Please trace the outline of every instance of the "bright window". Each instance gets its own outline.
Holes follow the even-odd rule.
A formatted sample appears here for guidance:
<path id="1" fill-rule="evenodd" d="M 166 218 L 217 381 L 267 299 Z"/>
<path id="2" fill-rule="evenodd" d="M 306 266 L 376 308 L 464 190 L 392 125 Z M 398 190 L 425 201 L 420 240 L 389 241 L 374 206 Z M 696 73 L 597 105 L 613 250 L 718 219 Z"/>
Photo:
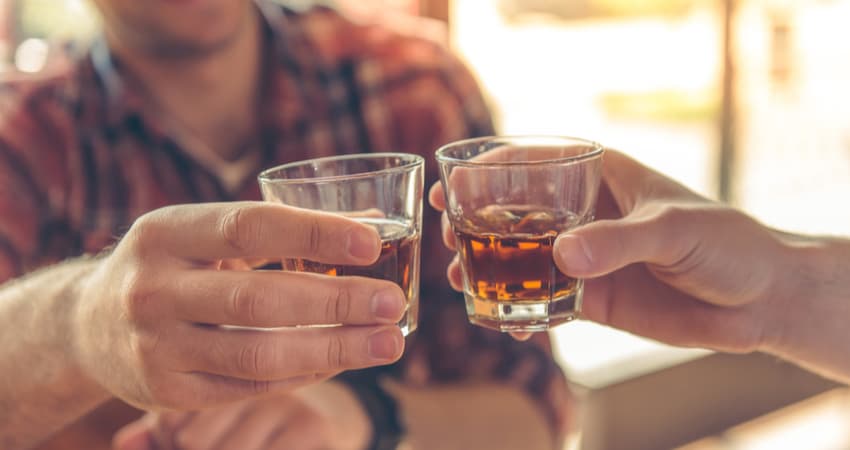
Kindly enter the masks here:
<path id="1" fill-rule="evenodd" d="M 551 133 L 591 138 L 624 151 L 709 197 L 717 197 L 719 182 L 720 115 L 723 103 L 724 44 L 724 0 L 658 0 L 639 2 L 623 0 L 453 0 L 452 43 L 477 74 L 496 112 L 499 131 L 506 134 Z M 730 133 L 735 148 L 730 183 L 730 200 L 772 226 L 806 232 L 850 235 L 850 88 L 850 28 L 845 25 L 850 12 L 849 0 L 799 1 L 751 0 L 727 2 L 735 5 L 730 53 L 736 76 L 732 85 L 734 121 Z M 696 352 L 683 352 L 587 323 L 565 325 L 555 331 L 564 365 L 578 373 L 619 377 L 700 354 Z"/>

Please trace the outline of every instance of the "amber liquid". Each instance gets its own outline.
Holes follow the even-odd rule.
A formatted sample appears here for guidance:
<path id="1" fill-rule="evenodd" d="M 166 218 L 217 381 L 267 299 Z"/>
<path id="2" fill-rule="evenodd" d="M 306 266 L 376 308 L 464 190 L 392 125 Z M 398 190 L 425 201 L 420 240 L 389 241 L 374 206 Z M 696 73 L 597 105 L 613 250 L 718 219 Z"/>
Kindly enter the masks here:
<path id="1" fill-rule="evenodd" d="M 531 206 L 504 206 L 494 205 L 476 211 L 455 230 L 464 277 L 464 281 L 472 322 L 502 330 L 543 329 L 573 319 L 578 309 L 576 302 L 581 285 L 576 279 L 565 275 L 557 269 L 553 259 L 553 246 L 558 233 L 577 224 L 578 218 L 574 215 L 554 212 Z M 516 317 L 513 326 L 498 322 L 511 322 L 510 316 Z"/>
<path id="2" fill-rule="evenodd" d="M 470 287 L 477 297 L 498 301 L 512 301 L 549 299 L 569 295 L 575 290 L 576 280 L 561 273 L 553 262 L 552 247 L 557 234 L 539 236 L 519 237 L 502 237 L 493 235 L 458 232 L 458 237 Z"/>
<path id="3" fill-rule="evenodd" d="M 420 235 L 415 230 L 403 223 L 386 219 L 363 218 L 358 221 L 372 225 L 377 229 L 382 239 L 381 253 L 376 262 L 368 266 L 325 264 L 303 259 L 290 259 L 282 261 L 284 270 L 318 273 L 333 276 L 360 276 L 391 281 L 399 285 L 405 293 L 408 300 L 408 310 L 400 325 L 405 335 L 415 330 L 418 317 L 418 291 Z"/>

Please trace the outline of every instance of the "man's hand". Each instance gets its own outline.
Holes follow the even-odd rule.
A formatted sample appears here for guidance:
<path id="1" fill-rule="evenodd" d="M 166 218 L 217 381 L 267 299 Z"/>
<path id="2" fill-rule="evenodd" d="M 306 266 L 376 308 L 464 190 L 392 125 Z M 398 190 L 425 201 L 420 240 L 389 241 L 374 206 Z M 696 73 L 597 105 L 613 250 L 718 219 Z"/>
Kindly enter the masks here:
<path id="1" fill-rule="evenodd" d="M 255 450 L 359 450 L 365 448 L 371 436 L 371 423 L 355 395 L 344 385 L 331 381 L 304 388 L 290 394 L 271 394 L 196 412 L 180 412 L 150 413 L 119 431 L 114 440 L 115 450 L 171 450 L 184 449 L 203 450 L 226 449 Z"/>
<path id="2" fill-rule="evenodd" d="M 236 259 L 303 258 L 326 263 L 366 265 L 378 258 L 381 240 L 373 228 L 339 216 L 267 203 L 248 202 L 178 206 L 160 209 L 139 218 L 118 246 L 82 283 L 70 333 L 78 360 L 87 374 L 112 394 L 140 408 L 196 409 L 272 391 L 284 390 L 319 381 L 341 371 L 391 363 L 400 357 L 404 345 L 400 330 L 394 325 L 404 313 L 404 294 L 396 284 L 387 281 L 355 277 L 330 277 L 306 273 L 225 269 L 221 261 Z M 301 325 L 332 325 L 342 326 L 295 328 Z"/>
<path id="3" fill-rule="evenodd" d="M 618 152 L 608 150 L 604 158 L 603 181 L 597 207 L 597 221 L 562 234 L 555 243 L 554 260 L 565 274 L 586 279 L 583 314 L 586 318 L 675 345 L 707 347 L 727 351 L 744 352 L 759 349 L 775 337 L 776 310 L 789 293 L 781 275 L 790 269 L 781 234 L 767 228 L 740 212 L 708 200 Z M 456 290 L 462 286 L 459 264 L 456 258 L 448 270 L 449 279 Z M 430 193 L 431 204 L 441 211 L 445 206 L 442 188 L 435 184 Z M 444 214 L 444 242 L 454 249 L 454 238 Z"/>

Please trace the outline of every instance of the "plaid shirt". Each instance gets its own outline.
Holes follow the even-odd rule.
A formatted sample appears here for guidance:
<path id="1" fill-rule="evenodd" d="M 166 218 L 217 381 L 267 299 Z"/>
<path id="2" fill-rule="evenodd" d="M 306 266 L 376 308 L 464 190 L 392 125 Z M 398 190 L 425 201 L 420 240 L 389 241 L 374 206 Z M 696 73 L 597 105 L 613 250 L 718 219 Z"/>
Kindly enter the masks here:
<path id="1" fill-rule="evenodd" d="M 439 177 L 432 151 L 448 141 L 493 133 L 490 116 L 475 81 L 458 60 L 435 43 L 371 26 L 354 24 L 330 9 L 320 8 L 297 13 L 270 4 L 258 3 L 265 19 L 267 35 L 264 93 L 261 111 L 261 143 L 255 169 L 233 190 L 186 151 L 178 136 L 170 133 L 160 117 L 148 109 L 104 44 L 95 44 L 86 55 L 56 74 L 0 84 L 0 283 L 43 266 L 88 253 L 96 253 L 111 245 L 145 212 L 171 204 L 261 199 L 254 175 L 262 168 L 307 158 L 366 151 L 402 151 L 426 156 L 426 184 Z M 451 255 L 440 243 L 439 216 L 426 207 L 423 255 L 421 324 L 401 362 L 382 370 L 413 384 L 492 379 L 519 386 L 541 405 L 558 436 L 563 434 L 568 398 L 564 377 L 552 359 L 546 336 L 539 334 L 532 343 L 517 343 L 506 335 L 467 325 L 461 298 L 447 287 L 444 270 Z"/>

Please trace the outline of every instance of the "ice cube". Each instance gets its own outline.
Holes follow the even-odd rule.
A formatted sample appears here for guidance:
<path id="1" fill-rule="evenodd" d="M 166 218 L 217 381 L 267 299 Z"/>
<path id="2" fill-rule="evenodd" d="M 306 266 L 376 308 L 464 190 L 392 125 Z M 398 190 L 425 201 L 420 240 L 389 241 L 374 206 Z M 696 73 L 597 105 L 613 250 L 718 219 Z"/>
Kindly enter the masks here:
<path id="1" fill-rule="evenodd" d="M 513 227 L 512 232 L 521 233 L 543 234 L 549 231 L 556 231 L 557 226 L 555 215 L 549 211 L 534 211 L 528 213 L 518 222 Z"/>
<path id="2" fill-rule="evenodd" d="M 511 228 L 522 218 L 500 205 L 490 205 L 479 209 L 475 212 L 476 220 L 480 228 L 489 232 L 504 233 L 510 232 Z"/>

